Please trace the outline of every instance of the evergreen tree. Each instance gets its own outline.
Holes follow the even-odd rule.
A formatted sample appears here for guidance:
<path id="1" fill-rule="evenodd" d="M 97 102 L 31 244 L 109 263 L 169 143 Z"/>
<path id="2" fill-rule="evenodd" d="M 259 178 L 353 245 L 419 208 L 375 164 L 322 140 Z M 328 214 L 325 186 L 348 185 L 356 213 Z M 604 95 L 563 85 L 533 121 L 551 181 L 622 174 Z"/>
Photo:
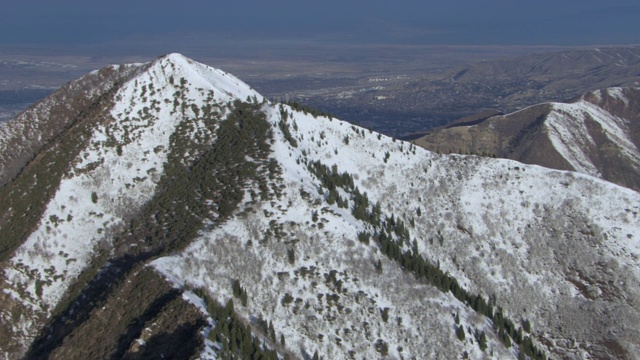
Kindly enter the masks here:
<path id="1" fill-rule="evenodd" d="M 271 321 L 269 323 L 269 337 L 271 341 L 275 344 L 276 340 L 276 337 L 275 330 Z"/>
<path id="2" fill-rule="evenodd" d="M 380 274 L 383 272 L 382 264 L 380 259 L 379 258 L 376 264 L 375 263 L 375 268 L 377 273 Z"/>
<path id="3" fill-rule="evenodd" d="M 288 261 L 291 265 L 295 264 L 295 252 L 293 248 L 287 250 L 287 255 Z"/>
<path id="4" fill-rule="evenodd" d="M 456 330 L 456 334 L 457 338 L 461 341 L 464 341 L 466 336 L 465 337 L 465 332 L 463 326 L 458 326 Z"/>
<path id="5" fill-rule="evenodd" d="M 388 321 L 389 315 L 389 308 L 387 307 L 383 308 L 385 309 L 381 309 L 381 314 L 382 320 L 386 323 Z"/>
<path id="6" fill-rule="evenodd" d="M 232 283 L 232 289 L 234 297 L 239 298 L 241 293 L 241 288 L 239 280 L 235 279 Z"/>
<path id="7" fill-rule="evenodd" d="M 523 351 L 521 349 L 518 353 L 518 360 L 526 360 L 526 357 Z"/>
<path id="8" fill-rule="evenodd" d="M 247 306 L 247 300 L 248 302 L 247 295 L 247 294 L 245 290 L 244 289 L 240 289 L 242 290 L 240 296 L 241 302 L 243 306 Z"/>
<path id="9" fill-rule="evenodd" d="M 486 336 L 484 331 L 483 330 L 480 334 L 479 338 L 477 339 L 479 347 L 482 351 L 485 351 L 487 347 L 487 343 Z"/>

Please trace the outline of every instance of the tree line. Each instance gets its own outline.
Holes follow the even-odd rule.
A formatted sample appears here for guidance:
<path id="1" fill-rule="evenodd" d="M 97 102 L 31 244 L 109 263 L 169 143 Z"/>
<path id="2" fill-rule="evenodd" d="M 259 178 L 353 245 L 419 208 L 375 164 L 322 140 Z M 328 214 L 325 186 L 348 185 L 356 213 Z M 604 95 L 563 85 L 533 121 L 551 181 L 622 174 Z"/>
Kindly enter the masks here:
<path id="1" fill-rule="evenodd" d="M 530 335 L 524 335 L 524 331 L 530 332 L 530 324 L 528 320 L 524 320 L 521 327 L 516 326 L 513 321 L 505 316 L 502 309 L 487 301 L 479 294 L 470 293 L 460 285 L 454 277 L 446 273 L 436 264 L 432 264 L 419 254 L 416 240 L 411 241 L 410 233 L 402 220 L 392 214 L 383 219 L 380 204 L 371 205 L 366 193 L 361 193 L 353 183 L 353 177 L 345 172 L 339 173 L 336 167 L 330 168 L 318 161 L 309 163 L 308 168 L 320 181 L 322 186 L 332 192 L 340 186 L 350 197 L 352 216 L 371 225 L 372 230 L 358 233 L 358 241 L 368 244 L 372 239 L 383 254 L 400 265 L 404 271 L 412 272 L 417 278 L 426 280 L 443 292 L 450 292 L 460 301 L 478 313 L 486 317 L 492 321 L 494 330 L 498 337 L 508 349 L 512 344 L 512 340 L 519 348 L 519 353 L 536 360 L 546 360 L 546 354 L 535 346 Z M 478 333 L 476 337 L 482 350 L 486 347 L 486 338 L 483 333 Z M 459 338 L 465 334 L 463 329 L 461 335 L 456 327 L 456 334 Z M 403 251 L 405 243 L 409 249 Z"/>

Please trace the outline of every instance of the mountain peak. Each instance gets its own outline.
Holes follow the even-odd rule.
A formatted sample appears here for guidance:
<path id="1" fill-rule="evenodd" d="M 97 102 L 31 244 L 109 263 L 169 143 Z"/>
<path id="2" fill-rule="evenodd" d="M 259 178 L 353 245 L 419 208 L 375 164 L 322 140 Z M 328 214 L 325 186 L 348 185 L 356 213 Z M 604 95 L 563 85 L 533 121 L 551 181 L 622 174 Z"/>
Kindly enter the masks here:
<path id="1" fill-rule="evenodd" d="M 153 61 L 147 64 L 148 68 L 141 76 L 149 83 L 157 82 L 156 87 L 164 85 L 168 85 L 188 90 L 213 91 L 216 99 L 221 101 L 225 100 L 255 98 L 259 101 L 262 101 L 263 97 L 240 79 L 224 71 L 195 61 L 179 53 L 171 53 L 157 58 Z M 193 98 L 197 97 L 195 93 Z"/>
<path id="2" fill-rule="evenodd" d="M 169 53 L 161 56 L 156 59 L 161 60 L 165 60 L 172 62 L 185 61 L 190 62 L 194 61 L 181 54 L 182 53 L 173 52 L 175 53 Z"/>
<path id="3" fill-rule="evenodd" d="M 623 357 L 637 346 L 640 239 L 640 194 L 588 176 L 525 165 L 511 160 L 455 155 L 439 155 L 345 122 L 282 104 L 270 104 L 248 86 L 231 75 L 174 53 L 142 65 L 105 69 L 93 75 L 111 80 L 91 95 L 72 86 L 67 95 L 69 107 L 59 114 L 61 125 L 45 145 L 34 150 L 25 166 L 0 191 L 0 261 L 5 269 L 0 278 L 0 350 L 10 357 L 42 358 L 136 358 L 185 357 L 222 358 L 260 351 L 306 359 L 316 352 L 333 359 L 390 357 L 395 358 L 516 358 L 519 354 L 542 360 L 549 353 L 556 357 L 605 357 L 617 351 Z M 594 313 L 605 313 L 613 307 L 616 312 L 598 322 L 583 321 Z M 7 143 L 20 144 L 20 136 L 7 131 Z"/>
<path id="4" fill-rule="evenodd" d="M 195 66 L 206 66 L 196 62 L 180 53 L 170 53 L 158 57 L 147 64 L 153 65 L 152 66 L 159 63 L 162 66 L 166 66 L 168 65 L 172 68 L 189 68 Z M 205 67 L 213 68 L 209 66 Z"/>

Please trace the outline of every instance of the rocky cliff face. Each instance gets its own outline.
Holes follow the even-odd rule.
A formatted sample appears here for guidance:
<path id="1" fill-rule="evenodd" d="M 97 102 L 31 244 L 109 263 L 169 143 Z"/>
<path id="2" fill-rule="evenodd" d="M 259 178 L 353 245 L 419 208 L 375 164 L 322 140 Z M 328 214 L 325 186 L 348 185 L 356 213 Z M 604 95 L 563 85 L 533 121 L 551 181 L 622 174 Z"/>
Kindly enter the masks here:
<path id="1" fill-rule="evenodd" d="M 51 131 L 54 146 L 33 145 L 29 159 L 20 161 L 1 189 L 2 289 L 0 348 L 9 357 L 99 358 L 116 357 L 228 358 L 232 354 L 244 358 L 350 358 L 354 356 L 400 358 L 516 358 L 522 353 L 532 358 L 563 357 L 636 358 L 640 307 L 638 258 L 640 254 L 640 194 L 581 173 L 553 170 L 502 159 L 437 154 L 342 121 L 270 103 L 233 76 L 172 53 L 147 64 L 109 68 L 115 78 L 91 113 L 77 120 L 60 120 L 63 130 Z M 20 131 L 4 131 L 2 144 L 16 144 Z M 7 129 L 20 129 L 27 125 L 9 123 Z M 599 94 L 605 104 L 613 93 Z M 628 144 L 619 136 L 614 144 Z M 25 120 L 35 130 L 42 126 Z"/>

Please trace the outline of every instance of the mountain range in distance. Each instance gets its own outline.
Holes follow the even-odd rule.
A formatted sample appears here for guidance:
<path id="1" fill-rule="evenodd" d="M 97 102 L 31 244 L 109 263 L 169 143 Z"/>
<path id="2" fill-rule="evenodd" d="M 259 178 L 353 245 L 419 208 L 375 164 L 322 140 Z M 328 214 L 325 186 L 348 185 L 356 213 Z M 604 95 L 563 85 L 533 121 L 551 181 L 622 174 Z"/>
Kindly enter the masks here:
<path id="1" fill-rule="evenodd" d="M 433 358 L 638 358 L 640 311 L 640 194 L 589 174 L 524 164 L 510 159 L 433 152 L 295 104 L 271 102 L 235 76 L 172 53 L 148 63 L 110 66 L 71 82 L 0 128 L 0 351 L 8 358 L 264 358 L 268 359 Z M 631 104 L 632 89 L 605 89 L 559 109 L 574 116 L 559 117 L 557 129 L 587 110 L 594 114 L 610 105 L 623 115 L 624 98 Z M 587 134 L 612 147 L 628 145 L 628 135 L 613 128 L 627 119 L 586 119 Z M 556 139 L 568 149 L 549 156 L 586 153 L 582 141 L 565 142 L 560 130 Z M 634 167 L 633 158 L 621 152 L 616 155 Z M 593 132 L 597 124 L 607 131 Z M 527 135 L 518 144 L 529 144 Z"/>

